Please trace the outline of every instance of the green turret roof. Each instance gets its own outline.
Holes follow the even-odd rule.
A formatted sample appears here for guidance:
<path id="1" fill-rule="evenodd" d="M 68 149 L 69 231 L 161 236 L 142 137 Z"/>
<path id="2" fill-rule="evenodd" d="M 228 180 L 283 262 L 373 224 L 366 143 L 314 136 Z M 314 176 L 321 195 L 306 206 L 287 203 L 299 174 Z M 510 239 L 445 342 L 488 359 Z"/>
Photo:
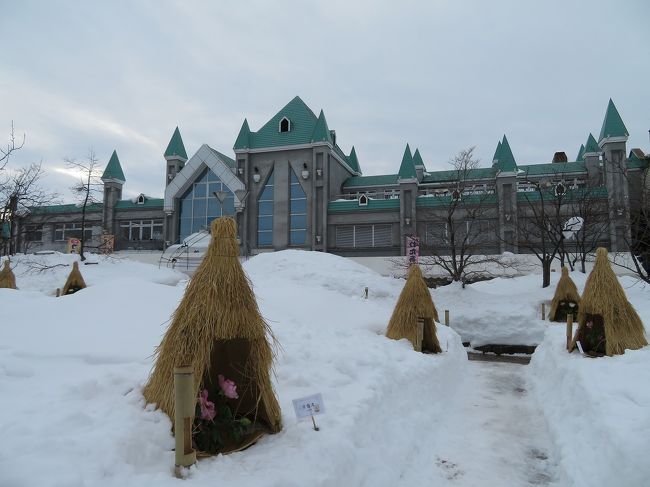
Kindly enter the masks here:
<path id="1" fill-rule="evenodd" d="M 328 127 L 327 122 L 322 108 L 313 131 L 311 138 L 311 142 L 333 142 L 332 134 Z"/>
<path id="2" fill-rule="evenodd" d="M 627 137 L 629 134 L 612 100 L 610 98 L 599 138 L 599 142 L 608 137 Z"/>
<path id="3" fill-rule="evenodd" d="M 495 153 L 495 157 L 497 168 L 502 172 L 515 172 L 517 168 L 516 162 L 510 147 L 507 139 L 505 135 L 504 135 L 500 145 L 497 146 L 497 150 Z"/>
<path id="4" fill-rule="evenodd" d="M 186 160 L 188 159 L 186 151 L 181 137 L 180 132 L 177 126 L 171 138 L 164 155 L 167 158 L 173 158 L 177 157 Z"/>
<path id="5" fill-rule="evenodd" d="M 585 148 L 584 144 L 581 144 L 578 154 L 575 160 L 577 162 L 581 162 L 584 160 Z"/>
<path id="6" fill-rule="evenodd" d="M 598 145 L 598 144 L 592 134 L 590 133 L 588 137 L 587 143 L 585 147 L 584 154 L 591 153 L 600 153 L 601 151 Z"/>
<path id="7" fill-rule="evenodd" d="M 497 162 L 499 157 L 499 154 L 501 146 L 501 141 L 499 141 L 494 154 L 492 162 L 493 162 L 493 165 L 496 165 Z"/>
<path id="8" fill-rule="evenodd" d="M 241 149 L 246 149 L 250 148 L 250 144 L 251 134 L 247 119 L 245 119 L 243 123 L 234 145 L 234 150 Z"/>
<path id="9" fill-rule="evenodd" d="M 106 180 L 111 179 L 118 180 L 124 182 L 126 181 L 119 159 L 115 150 L 114 150 L 103 174 L 101 178 L 102 180 Z"/>
<path id="10" fill-rule="evenodd" d="M 414 154 L 413 155 L 413 162 L 415 167 L 422 167 L 425 172 L 426 168 L 418 148 L 416 148 L 416 150 Z"/>
<path id="11" fill-rule="evenodd" d="M 404 153 L 403 157 L 398 174 L 399 179 L 408 179 L 417 178 L 417 174 L 409 145 L 407 143 Z"/>
<path id="12" fill-rule="evenodd" d="M 348 165 L 357 173 L 361 173 L 360 167 L 354 146 L 353 146 L 351 150 L 350 154 L 347 158 Z"/>

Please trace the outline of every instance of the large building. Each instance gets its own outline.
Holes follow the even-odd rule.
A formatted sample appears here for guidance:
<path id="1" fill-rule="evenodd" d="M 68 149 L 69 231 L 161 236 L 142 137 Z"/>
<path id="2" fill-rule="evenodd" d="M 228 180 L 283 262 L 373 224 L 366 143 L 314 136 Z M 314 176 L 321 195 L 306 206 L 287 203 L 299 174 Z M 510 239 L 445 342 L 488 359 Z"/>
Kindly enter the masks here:
<path id="1" fill-rule="evenodd" d="M 574 161 L 568 161 L 564 152 L 557 152 L 547 164 L 518 164 L 505 136 L 498 144 L 491 167 L 429 172 L 419 150 L 406 147 L 394 174 L 363 176 L 354 146 L 348 155 L 338 145 L 336 130 L 330 129 L 322 109 L 318 116 L 297 96 L 255 132 L 244 121 L 230 157 L 204 144 L 189 158 L 177 127 L 165 152 L 165 198 L 155 199 L 142 194 L 131 200 L 121 199 L 126 178 L 117 155 L 114 151 L 101 178 L 104 184 L 103 201 L 88 208 L 89 226 L 86 237 L 98 246 L 102 234 L 115 235 L 115 250 L 138 249 L 160 250 L 208 227 L 213 218 L 231 214 L 238 220 L 242 253 L 249 254 L 291 248 L 330 252 L 346 255 L 404 255 L 407 236 L 418 235 L 423 245 L 439 245 L 450 228 L 444 221 L 450 205 L 464 197 L 465 218 L 478 218 L 467 209 L 473 202 L 486 208 L 473 228 L 482 235 L 480 252 L 488 254 L 526 251 L 521 222 L 535 212 L 535 188 L 551 188 L 551 194 L 558 195 L 558 190 L 588 193 L 602 203 L 602 217 L 609 225 L 597 242 L 613 251 L 625 251 L 630 238 L 630 213 L 642 202 L 650 158 L 637 148 L 627 152 L 628 131 L 611 99 L 608 105 L 598 141 L 590 133 Z M 80 237 L 80 208 L 72 204 L 36 208 L 21 222 L 25 230 L 20 249 L 64 249 L 69 237 Z"/>

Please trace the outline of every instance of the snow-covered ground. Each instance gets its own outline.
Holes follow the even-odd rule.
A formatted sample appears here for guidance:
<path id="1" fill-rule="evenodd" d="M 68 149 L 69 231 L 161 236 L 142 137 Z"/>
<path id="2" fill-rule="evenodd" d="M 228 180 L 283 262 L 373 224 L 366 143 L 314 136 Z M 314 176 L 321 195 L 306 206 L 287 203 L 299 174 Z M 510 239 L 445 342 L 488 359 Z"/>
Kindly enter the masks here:
<path id="1" fill-rule="evenodd" d="M 551 299 L 559 274 L 554 272 L 552 286 L 542 290 L 540 274 L 482 282 L 466 287 L 448 286 L 431 291 L 442 318 L 444 308 L 451 311 L 451 328 L 437 327 L 444 354 L 433 356 L 414 353 L 405 341 L 395 342 L 382 336 L 404 281 L 381 275 L 350 260 L 323 253 L 288 251 L 261 255 L 244 262 L 261 308 L 281 346 L 276 363 L 275 381 L 285 427 L 278 435 L 268 436 L 247 451 L 200 461 L 184 482 L 193 485 L 281 486 L 550 485 L 559 487 L 606 486 L 647 486 L 650 472 L 645 459 L 650 443 L 650 348 L 612 358 L 590 359 L 564 351 L 565 326 L 540 320 L 540 304 Z M 126 259 L 98 258 L 98 264 L 80 267 L 89 288 L 69 297 L 53 298 L 70 270 L 71 255 L 38 256 L 41 265 L 68 264 L 41 272 L 34 271 L 33 255 L 14 260 L 19 290 L 0 290 L 0 486 L 116 486 L 181 485 L 171 474 L 174 458 L 169 418 L 145 405 L 140 391 L 150 371 L 152 353 L 184 291 L 187 275 Z M 458 333 L 474 343 L 541 343 L 530 365 L 468 363 Z M 291 399 L 320 391 L 328 411 L 317 418 L 321 431 L 294 419 Z M 620 279 L 645 324 L 650 323 L 650 290 L 625 277 Z M 587 277 L 575 272 L 572 276 L 581 290 Z M 363 299 L 364 288 L 369 287 L 369 299 Z"/>

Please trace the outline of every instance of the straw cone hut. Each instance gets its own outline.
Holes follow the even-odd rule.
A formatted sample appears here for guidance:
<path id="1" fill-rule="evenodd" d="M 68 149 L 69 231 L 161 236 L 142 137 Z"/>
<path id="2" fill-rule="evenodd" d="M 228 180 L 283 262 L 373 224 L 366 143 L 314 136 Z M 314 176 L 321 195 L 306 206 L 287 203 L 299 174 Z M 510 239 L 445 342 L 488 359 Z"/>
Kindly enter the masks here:
<path id="1" fill-rule="evenodd" d="M 608 260 L 607 250 L 599 247 L 594 267 L 587 280 L 580 305 L 578 316 L 578 329 L 570 347 L 570 351 L 575 348 L 576 341 L 580 341 L 585 352 L 594 355 L 600 355 L 605 354 L 609 356 L 623 354 L 626 349 L 635 350 L 647 345 L 643 323 L 634 309 L 627 299 L 624 291 L 612 269 Z"/>
<path id="2" fill-rule="evenodd" d="M 61 295 L 66 295 L 73 294 L 82 289 L 86 288 L 86 284 L 79 270 L 78 262 L 74 262 L 73 267 L 66 281 L 62 291 Z"/>
<path id="3" fill-rule="evenodd" d="M 567 318 L 567 314 L 571 313 L 576 319 L 579 307 L 580 297 L 576 285 L 570 277 L 567 267 L 563 267 L 561 277 L 557 285 L 554 296 L 551 303 L 551 307 L 549 317 L 550 321 L 564 322 Z"/>
<path id="4" fill-rule="evenodd" d="M 16 289 L 16 283 L 15 276 L 10 267 L 9 259 L 5 259 L 3 267 L 0 273 L 0 288 Z"/>
<path id="5" fill-rule="evenodd" d="M 397 340 L 405 338 L 411 342 L 415 350 L 436 353 L 442 352 L 436 333 L 436 327 L 435 323 L 438 319 L 438 313 L 432 300 L 430 292 L 425 282 L 420 268 L 416 263 L 410 266 L 406 283 L 400 295 L 388 325 L 386 337 Z M 424 319 L 424 327 L 422 336 L 420 336 L 418 321 L 419 317 Z"/>
<path id="6" fill-rule="evenodd" d="M 164 336 L 155 353 L 156 362 L 144 391 L 147 402 L 154 403 L 170 417 L 174 418 L 174 395 L 173 368 L 184 365 L 191 366 L 194 372 L 195 398 L 201 390 L 207 389 L 209 398 L 219 397 L 219 374 L 236 383 L 238 399 L 228 399 L 228 404 L 235 417 L 244 417 L 272 432 L 281 430 L 281 413 L 270 379 L 270 373 L 274 356 L 268 338 L 271 334 L 268 326 L 260 314 L 251 285 L 238 259 L 239 249 L 236 239 L 236 224 L 232 218 L 223 217 L 212 221 L 212 239 L 204 259 L 192 278 Z"/>

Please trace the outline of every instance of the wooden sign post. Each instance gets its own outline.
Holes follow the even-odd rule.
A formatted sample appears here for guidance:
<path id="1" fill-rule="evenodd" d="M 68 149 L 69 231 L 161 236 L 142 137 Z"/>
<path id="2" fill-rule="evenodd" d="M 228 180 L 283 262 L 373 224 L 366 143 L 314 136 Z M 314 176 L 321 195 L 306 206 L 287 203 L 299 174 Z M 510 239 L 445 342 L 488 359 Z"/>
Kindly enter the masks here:
<path id="1" fill-rule="evenodd" d="M 447 326 L 449 326 L 450 321 L 449 314 L 449 310 L 445 310 L 444 313 L 445 317 L 444 318 L 444 324 Z"/>
<path id="2" fill-rule="evenodd" d="M 422 347 L 424 338 L 424 334 L 425 318 L 417 318 L 416 331 L 416 342 L 414 347 L 415 351 L 422 352 Z"/>
<path id="3" fill-rule="evenodd" d="M 542 303 L 541 308 L 542 321 L 543 320 L 545 320 L 545 303 Z"/>
<path id="4" fill-rule="evenodd" d="M 190 366 L 174 367 L 175 414 L 174 423 L 175 445 L 175 472 L 177 477 L 181 477 L 181 468 L 190 466 L 196 463 L 196 452 L 192 447 L 192 432 L 196 401 L 194 393 L 194 381 L 193 370 Z"/>
<path id="5" fill-rule="evenodd" d="M 567 317 L 566 330 L 567 350 L 569 350 L 570 352 L 573 335 L 573 314 L 568 312 Z"/>

